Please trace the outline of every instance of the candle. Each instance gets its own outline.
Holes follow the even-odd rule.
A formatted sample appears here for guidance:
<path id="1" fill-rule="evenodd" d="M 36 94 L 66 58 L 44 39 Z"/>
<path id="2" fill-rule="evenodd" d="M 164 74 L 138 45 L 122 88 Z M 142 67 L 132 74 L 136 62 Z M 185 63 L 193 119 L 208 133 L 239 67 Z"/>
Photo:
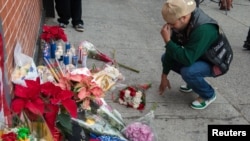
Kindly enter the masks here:
<path id="1" fill-rule="evenodd" d="M 56 48 L 56 44 L 53 40 L 50 45 L 51 47 L 51 58 L 54 59 L 55 57 Z"/>

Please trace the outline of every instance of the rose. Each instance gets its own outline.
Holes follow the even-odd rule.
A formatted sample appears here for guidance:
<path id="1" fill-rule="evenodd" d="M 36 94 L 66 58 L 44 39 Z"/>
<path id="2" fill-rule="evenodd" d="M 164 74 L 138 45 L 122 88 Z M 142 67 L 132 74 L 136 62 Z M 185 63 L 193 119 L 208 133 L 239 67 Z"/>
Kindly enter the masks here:
<path id="1" fill-rule="evenodd" d="M 129 107 L 131 107 L 139 110 L 143 110 L 145 106 L 145 96 L 141 90 L 136 87 L 135 87 L 130 86 L 120 91 L 120 96 L 118 100 L 120 104 L 125 105 Z"/>

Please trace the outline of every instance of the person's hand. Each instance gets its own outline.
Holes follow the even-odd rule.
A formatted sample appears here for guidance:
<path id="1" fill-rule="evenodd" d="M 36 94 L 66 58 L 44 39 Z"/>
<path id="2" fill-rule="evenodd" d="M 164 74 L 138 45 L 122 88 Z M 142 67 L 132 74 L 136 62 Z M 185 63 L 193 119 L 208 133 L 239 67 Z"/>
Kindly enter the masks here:
<path id="1" fill-rule="evenodd" d="M 163 74 L 161 80 L 161 82 L 159 88 L 159 94 L 162 95 L 166 89 L 166 88 L 171 89 L 171 86 L 169 81 L 166 76 L 166 75 Z"/>
<path id="2" fill-rule="evenodd" d="M 163 25 L 163 26 L 161 30 L 161 34 L 163 39 L 165 43 L 169 42 L 171 38 L 171 27 L 167 24 Z"/>

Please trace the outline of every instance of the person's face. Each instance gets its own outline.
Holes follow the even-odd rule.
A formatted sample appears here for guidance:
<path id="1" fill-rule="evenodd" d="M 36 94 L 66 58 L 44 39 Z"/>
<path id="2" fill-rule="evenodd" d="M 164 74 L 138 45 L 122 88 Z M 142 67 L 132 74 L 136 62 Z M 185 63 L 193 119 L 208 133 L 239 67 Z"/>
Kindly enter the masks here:
<path id="1" fill-rule="evenodd" d="M 187 24 L 185 20 L 185 17 L 180 17 L 180 18 L 175 21 L 176 22 L 171 23 L 167 22 L 167 23 L 171 28 L 172 29 L 178 31 L 182 31 L 184 28 L 185 30 L 185 28 Z"/>

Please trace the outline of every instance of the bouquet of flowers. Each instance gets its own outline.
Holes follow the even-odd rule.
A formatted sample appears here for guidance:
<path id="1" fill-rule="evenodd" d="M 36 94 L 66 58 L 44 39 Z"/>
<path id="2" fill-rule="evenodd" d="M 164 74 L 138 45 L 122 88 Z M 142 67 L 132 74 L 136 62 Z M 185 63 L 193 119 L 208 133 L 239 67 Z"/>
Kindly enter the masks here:
<path id="1" fill-rule="evenodd" d="M 80 45 L 81 46 L 84 48 L 86 48 L 88 51 L 88 57 L 99 60 L 104 62 L 109 63 L 109 62 L 113 64 L 114 62 L 115 61 L 108 56 L 95 48 L 95 46 L 91 43 L 87 41 L 83 41 Z"/>
<path id="2" fill-rule="evenodd" d="M 94 79 L 90 72 L 87 68 L 78 68 L 66 74 L 62 77 L 59 80 L 58 87 L 59 85 L 62 89 L 71 91 L 75 94 L 74 95 L 75 102 L 79 104 L 81 109 L 90 109 L 90 100 L 96 101 L 100 101 L 100 98 L 104 97 L 104 93 L 101 87 L 100 87 L 95 83 L 93 79 Z"/>
<path id="3" fill-rule="evenodd" d="M 135 108 L 133 109 L 143 110 L 145 107 L 146 101 L 145 90 L 146 90 L 151 87 L 151 83 L 148 83 L 144 84 L 136 85 L 132 86 L 128 86 L 120 91 L 118 100 L 120 104 L 125 105 L 128 107 Z"/>
<path id="4" fill-rule="evenodd" d="M 108 122 L 106 123 L 109 123 L 111 127 L 116 129 L 117 130 L 121 131 L 125 126 L 125 124 L 120 113 L 116 110 L 112 108 L 112 107 L 108 105 L 104 99 L 100 99 L 102 100 L 102 105 L 96 110 L 98 115 L 100 116 Z"/>
<path id="5" fill-rule="evenodd" d="M 106 65 L 106 67 L 98 72 L 93 74 L 93 75 L 95 81 L 105 92 L 109 90 L 114 86 L 115 86 L 116 82 L 120 80 L 124 80 L 124 78 L 122 74 L 120 73 L 118 69 L 112 66 L 108 65 Z"/>
<path id="6" fill-rule="evenodd" d="M 144 116 L 129 124 L 124 128 L 122 132 L 126 138 L 130 141 L 157 141 L 157 136 L 153 126 L 152 122 L 154 118 L 154 111 L 152 110 Z"/>
<path id="7" fill-rule="evenodd" d="M 19 84 L 25 86 L 26 86 L 25 81 L 26 80 L 36 80 L 36 79 L 38 76 L 37 70 L 33 58 L 27 55 L 22 52 L 22 48 L 20 44 L 18 42 L 15 47 L 14 54 L 15 67 L 13 73 L 12 71 L 11 79 L 14 84 Z"/>
<path id="8" fill-rule="evenodd" d="M 40 37 L 42 37 L 40 38 L 47 42 L 49 42 L 53 40 L 55 41 L 58 40 L 62 40 L 66 42 L 67 41 L 67 37 L 62 28 L 59 27 L 61 26 L 50 26 L 44 25 L 43 27 L 43 31 Z"/>
<path id="9" fill-rule="evenodd" d="M 85 112 L 85 118 L 72 118 L 72 121 L 77 123 L 86 130 L 92 133 L 99 135 L 105 135 L 114 136 L 119 138 L 125 141 L 127 141 L 127 140 L 120 131 L 114 128 L 103 118 L 100 115 L 89 112 L 91 111 L 86 111 L 88 112 Z"/>
<path id="10" fill-rule="evenodd" d="M 102 61 L 108 63 L 117 65 L 117 64 L 122 67 L 138 73 L 139 73 L 139 71 L 133 68 L 127 66 L 118 62 L 113 58 L 112 58 L 107 55 L 103 53 L 99 50 L 91 43 L 87 41 L 83 41 L 80 45 L 81 46 L 84 48 L 86 48 L 88 51 L 88 57 L 94 59 Z"/>

